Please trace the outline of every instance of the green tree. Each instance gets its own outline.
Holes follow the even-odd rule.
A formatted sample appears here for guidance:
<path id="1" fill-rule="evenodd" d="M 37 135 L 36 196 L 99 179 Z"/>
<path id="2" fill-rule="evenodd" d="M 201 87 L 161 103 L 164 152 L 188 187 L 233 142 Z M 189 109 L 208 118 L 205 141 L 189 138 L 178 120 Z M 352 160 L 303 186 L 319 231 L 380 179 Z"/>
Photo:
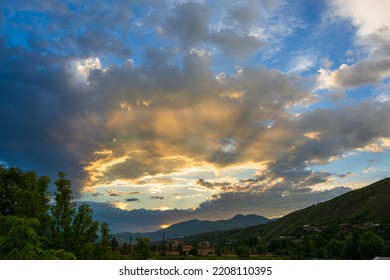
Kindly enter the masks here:
<path id="1" fill-rule="evenodd" d="M 110 243 L 112 236 L 110 233 L 109 225 L 106 223 L 102 223 L 100 226 L 100 240 L 98 244 L 96 244 L 95 257 L 98 259 L 106 259 L 111 251 Z"/>
<path id="2" fill-rule="evenodd" d="M 259 241 L 256 246 L 256 253 L 262 256 L 264 256 L 267 252 L 267 245 L 263 242 L 261 242 Z"/>
<path id="3" fill-rule="evenodd" d="M 198 250 L 197 249 L 193 247 L 192 250 L 191 248 L 188 254 L 194 256 L 198 256 Z"/>
<path id="4" fill-rule="evenodd" d="M 38 177 L 35 171 L 31 171 L 23 174 L 20 182 L 19 183 L 18 190 L 16 196 L 17 203 L 15 208 L 16 214 L 21 217 L 34 218 L 38 219 L 40 223 L 40 226 L 38 230 L 39 234 L 44 234 L 46 230 L 49 225 L 50 218 L 48 214 L 49 206 L 50 194 L 48 191 L 48 187 L 50 180 L 47 176 L 42 176 Z"/>
<path id="5" fill-rule="evenodd" d="M 353 259 L 355 260 L 360 259 L 359 249 L 360 245 L 360 234 L 356 231 L 349 234 L 345 237 L 345 246 L 343 254 L 343 259 Z"/>
<path id="6" fill-rule="evenodd" d="M 7 233 L 0 236 L 0 258 L 3 259 L 57 259 L 75 259 L 75 257 L 72 253 L 66 252 L 63 250 L 44 250 L 42 245 L 47 241 L 46 237 L 39 236 L 36 231 L 39 227 L 39 221 L 34 218 L 25 218 L 14 216 L 3 216 L 1 219 L 0 224 L 2 228 L 2 233 L 6 232 Z"/>
<path id="7" fill-rule="evenodd" d="M 15 215 L 16 197 L 18 186 L 21 180 L 22 173 L 20 169 L 14 168 L 6 168 L 0 164 L 0 214 L 5 215 Z"/>
<path id="8" fill-rule="evenodd" d="M 48 191 L 49 178 L 45 176 L 37 176 L 36 172 L 32 171 L 24 173 L 20 169 L 12 167 L 10 168 L 6 168 L 0 165 L 0 213 L 4 215 L 15 215 L 20 217 L 33 218 L 38 219 L 40 223 L 38 230 L 37 228 L 39 234 L 44 234 L 49 224 L 50 218 L 48 214 L 50 195 Z"/>
<path id="9" fill-rule="evenodd" d="M 136 249 L 137 257 L 141 259 L 146 259 L 151 256 L 150 240 L 149 238 L 143 237 L 137 237 L 136 239 L 137 245 Z"/>
<path id="10" fill-rule="evenodd" d="M 93 220 L 92 215 L 93 211 L 88 204 L 83 204 L 78 207 L 77 212 L 72 223 L 72 238 L 70 246 L 72 252 L 73 252 L 79 257 L 88 259 L 92 257 L 91 256 L 93 249 L 93 244 L 97 237 L 97 233 L 99 228 L 99 223 Z"/>
<path id="11" fill-rule="evenodd" d="M 99 229 L 99 223 L 93 220 L 93 210 L 86 204 L 82 204 L 78 208 L 73 200 L 71 185 L 71 181 L 66 178 L 64 173 L 60 172 L 58 174 L 58 178 L 55 182 L 56 187 L 56 191 L 54 194 L 54 203 L 51 208 L 52 217 L 52 231 L 51 240 L 54 247 L 54 243 L 57 248 L 73 252 L 78 258 L 85 259 L 89 259 L 93 258 L 95 247 L 94 243 L 97 237 L 97 233 Z"/>
<path id="12" fill-rule="evenodd" d="M 115 250 L 119 247 L 119 243 L 115 237 L 113 237 L 110 242 L 110 247 L 114 250 Z"/>
<path id="13" fill-rule="evenodd" d="M 342 256 L 344 250 L 345 244 L 345 243 L 343 240 L 333 239 L 328 243 L 327 250 L 327 254 L 328 258 L 333 259 L 340 259 Z"/>
<path id="14" fill-rule="evenodd" d="M 360 244 L 359 249 L 359 253 L 362 259 L 372 259 L 376 256 L 380 256 L 382 254 L 384 246 L 384 243 L 383 239 L 376 234 L 370 231 L 368 231 L 363 233 Z"/>
<path id="15" fill-rule="evenodd" d="M 71 181 L 65 178 L 65 174 L 62 172 L 58 172 L 58 178 L 55 182 L 56 187 L 56 191 L 54 194 L 54 203 L 51 208 L 52 220 L 52 225 L 51 229 L 52 235 L 52 242 L 57 245 L 57 249 L 58 248 L 68 249 L 72 241 L 72 222 L 74 217 L 76 213 L 76 206 L 73 200 L 71 185 Z"/>
<path id="16" fill-rule="evenodd" d="M 99 243 L 104 247 L 109 247 L 110 245 L 110 241 L 112 237 L 112 236 L 110 233 L 110 229 L 108 223 L 104 222 L 100 224 L 100 241 Z"/>
<path id="17" fill-rule="evenodd" d="M 236 255 L 240 258 L 248 258 L 250 255 L 250 247 L 246 245 L 242 244 L 241 244 L 236 247 Z"/>

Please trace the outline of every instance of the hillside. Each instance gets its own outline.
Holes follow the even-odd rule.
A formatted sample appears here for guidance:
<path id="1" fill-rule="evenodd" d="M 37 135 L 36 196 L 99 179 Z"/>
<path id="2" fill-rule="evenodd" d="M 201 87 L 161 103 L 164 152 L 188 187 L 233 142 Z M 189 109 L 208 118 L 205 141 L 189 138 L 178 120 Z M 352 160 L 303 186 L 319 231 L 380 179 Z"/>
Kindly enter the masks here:
<path id="1" fill-rule="evenodd" d="M 363 188 L 349 192 L 326 202 L 320 203 L 301 210 L 296 211 L 284 217 L 266 224 L 254 226 L 239 230 L 233 230 L 222 232 L 216 232 L 192 238 L 200 240 L 234 239 L 252 235 L 257 235 L 262 236 L 265 240 L 284 235 L 292 234 L 298 230 L 302 229 L 303 225 L 338 225 L 343 223 L 362 224 L 369 222 L 385 224 L 390 224 L 390 178 L 386 178 Z"/>
<path id="2" fill-rule="evenodd" d="M 165 238 L 174 238 L 187 236 L 206 233 L 206 232 L 219 231 L 223 231 L 232 229 L 237 228 L 244 228 L 256 225 L 268 223 L 270 220 L 264 217 L 255 215 L 241 215 L 239 214 L 227 220 L 207 221 L 202 221 L 195 219 L 174 224 L 170 226 L 165 229 L 147 233 L 130 233 L 116 234 L 115 237 L 118 240 L 129 240 L 131 235 L 133 238 L 140 237 L 148 237 L 152 241 L 158 241 L 163 239 L 163 235 L 165 234 Z"/>

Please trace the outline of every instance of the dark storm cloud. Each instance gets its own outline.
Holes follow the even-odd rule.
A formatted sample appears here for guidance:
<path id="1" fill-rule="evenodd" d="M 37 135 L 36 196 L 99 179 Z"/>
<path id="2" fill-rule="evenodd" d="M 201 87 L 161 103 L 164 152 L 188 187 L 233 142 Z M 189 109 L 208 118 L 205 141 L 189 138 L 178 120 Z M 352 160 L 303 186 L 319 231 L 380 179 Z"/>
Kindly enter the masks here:
<path id="1" fill-rule="evenodd" d="M 4 42 L 0 42 L 0 74 L 1 78 L 0 83 L 1 88 L 0 95 L 0 127 L 2 138 L 0 144 L 0 157 L 12 165 L 16 164 L 25 169 L 35 169 L 39 172 L 53 177 L 58 171 L 62 170 L 76 178 L 82 178 L 82 172 L 79 171 L 81 166 L 78 157 L 70 152 L 61 140 L 61 136 L 70 133 L 66 125 L 66 117 L 79 108 L 75 97 L 67 94 L 73 90 L 71 86 L 64 81 L 65 71 L 61 66 L 61 59 L 39 55 L 33 55 L 21 47 L 5 47 Z M 74 180 L 76 185 L 81 182 Z"/>

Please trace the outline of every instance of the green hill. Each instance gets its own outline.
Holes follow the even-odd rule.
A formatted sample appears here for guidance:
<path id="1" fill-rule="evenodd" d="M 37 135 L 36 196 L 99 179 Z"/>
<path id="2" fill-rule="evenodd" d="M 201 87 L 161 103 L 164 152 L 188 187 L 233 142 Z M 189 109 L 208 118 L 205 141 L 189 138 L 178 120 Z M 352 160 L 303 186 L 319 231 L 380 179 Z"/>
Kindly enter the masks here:
<path id="1" fill-rule="evenodd" d="M 269 240 L 276 237 L 284 235 L 286 236 L 301 231 L 304 225 L 322 226 L 327 225 L 339 225 L 345 223 L 349 223 L 357 225 L 367 223 L 379 223 L 386 225 L 390 225 L 390 178 L 386 178 L 363 188 L 349 192 L 326 202 L 320 203 L 301 210 L 296 211 L 285 216 L 284 217 L 263 225 L 258 225 L 242 229 L 238 229 L 222 232 L 217 232 L 192 237 L 193 239 L 204 240 L 219 240 L 238 239 L 243 237 L 256 235 L 260 236 L 265 240 Z"/>
<path id="2" fill-rule="evenodd" d="M 378 223 L 390 223 L 390 178 L 387 178 L 363 188 L 346 193 L 329 201 L 317 204 L 301 210 L 296 211 L 282 218 L 261 227 L 247 228 L 248 231 L 256 231 L 265 237 L 274 237 L 278 235 L 284 235 L 288 234 L 304 225 L 324 225 L 348 223 L 355 224 L 361 224 L 369 222 Z"/>

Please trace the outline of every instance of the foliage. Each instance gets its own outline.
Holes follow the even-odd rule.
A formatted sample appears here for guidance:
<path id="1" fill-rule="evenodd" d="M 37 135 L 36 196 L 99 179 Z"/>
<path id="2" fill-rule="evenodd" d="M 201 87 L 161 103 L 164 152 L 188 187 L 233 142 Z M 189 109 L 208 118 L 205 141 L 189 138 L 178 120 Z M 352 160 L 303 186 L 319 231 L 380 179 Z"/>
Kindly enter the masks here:
<path id="1" fill-rule="evenodd" d="M 71 226 L 71 236 L 72 242 L 70 247 L 72 252 L 81 257 L 87 259 L 91 258 L 91 251 L 93 251 L 91 244 L 93 245 L 93 243 L 97 237 L 98 227 L 99 229 L 99 223 L 93 220 L 92 215 L 92 209 L 86 204 L 82 204 L 84 205 L 79 206 Z"/>
<path id="2" fill-rule="evenodd" d="M 100 240 L 98 244 L 96 244 L 95 253 L 95 258 L 98 259 L 105 259 L 109 258 L 109 255 L 111 251 L 111 242 L 112 236 L 110 233 L 109 225 L 106 223 L 102 223 L 100 227 Z M 115 244 L 116 239 L 113 243 Z"/>
<path id="3" fill-rule="evenodd" d="M 29 259 L 75 259 L 75 257 L 72 253 L 66 252 L 63 250 L 43 250 L 43 243 L 47 241 L 46 237 L 39 236 L 36 231 L 39 226 L 39 220 L 32 218 L 23 218 L 15 216 L 2 216 L 2 225 L 7 232 L 6 235 L 0 237 L 0 254 L 3 259 L 12 259 L 16 260 Z"/>
<path id="4" fill-rule="evenodd" d="M 56 191 L 54 194 L 54 203 L 50 208 L 52 216 L 51 237 L 53 244 L 57 244 L 58 247 L 67 249 L 70 247 L 72 234 L 72 221 L 76 213 L 76 206 L 73 200 L 71 185 L 70 180 L 66 179 L 64 173 L 60 172 L 58 174 L 58 178 L 55 182 L 56 187 Z"/>
<path id="5" fill-rule="evenodd" d="M 100 228 L 101 240 L 96 244 L 99 228 L 99 223 L 93 220 L 93 211 L 86 203 L 77 207 L 72 194 L 71 182 L 62 172 L 58 172 L 58 179 L 54 182 L 56 189 L 53 195 L 53 204 L 48 204 L 52 195 L 48 192 L 49 178 L 44 176 L 37 176 L 35 171 L 24 172 L 17 168 L 6 168 L 0 165 L 0 259 L 65 259 L 69 260 L 78 258 L 85 259 L 100 259 L 107 258 L 110 251 L 110 241 L 111 237 L 108 224 L 103 223 Z"/>
<path id="6" fill-rule="evenodd" d="M 250 255 L 250 247 L 246 245 L 242 244 L 241 244 L 236 247 L 236 254 L 240 259 L 243 258 L 248 258 Z"/>
<path id="7" fill-rule="evenodd" d="M 361 241 L 358 248 L 359 248 L 359 253 L 362 259 L 373 259 L 375 256 L 382 255 L 384 244 L 384 242 L 379 236 L 372 232 L 369 231 L 362 234 Z"/>
<path id="8" fill-rule="evenodd" d="M 143 259 L 147 259 L 151 254 L 150 243 L 150 239 L 148 238 L 138 237 L 136 238 L 137 246 L 136 250 L 137 256 L 138 258 Z"/>
<path id="9" fill-rule="evenodd" d="M 13 215 L 21 217 L 32 218 L 38 219 L 40 222 L 40 226 L 36 230 L 41 234 L 43 234 L 49 222 L 50 218 L 48 214 L 48 203 L 50 199 L 50 194 L 48 191 L 49 178 L 44 176 L 37 176 L 34 171 L 23 173 L 20 169 L 12 167 L 7 169 L 0 165 L 0 214 L 5 215 Z"/>
<path id="10" fill-rule="evenodd" d="M 376 256 L 390 256 L 390 251 L 388 251 L 381 236 L 371 230 L 354 228 L 347 235 L 342 229 L 332 236 L 326 231 L 314 234 L 307 234 L 301 239 L 275 239 L 268 243 L 267 251 L 276 255 L 288 255 L 292 258 L 305 259 L 372 259 Z"/>

